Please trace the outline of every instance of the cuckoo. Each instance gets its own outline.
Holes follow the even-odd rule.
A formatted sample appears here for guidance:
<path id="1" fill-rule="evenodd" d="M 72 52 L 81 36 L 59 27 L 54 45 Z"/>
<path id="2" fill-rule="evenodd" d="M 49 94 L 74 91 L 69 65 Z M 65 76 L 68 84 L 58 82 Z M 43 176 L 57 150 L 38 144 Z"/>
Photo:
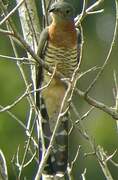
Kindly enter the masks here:
<path id="1" fill-rule="evenodd" d="M 52 4 L 49 10 L 50 15 L 52 20 L 50 25 L 45 28 L 42 32 L 40 37 L 38 50 L 38 54 L 44 61 L 48 66 L 52 68 L 56 68 L 56 71 L 60 72 L 65 78 L 71 78 L 76 67 L 78 66 L 80 54 L 81 40 L 81 35 L 80 31 L 75 28 L 74 19 L 74 8 L 68 3 L 59 1 L 53 4 Z M 43 119 L 42 124 L 46 148 L 48 147 L 52 132 L 53 132 L 57 119 L 64 96 L 67 89 L 66 85 L 61 81 L 62 80 L 55 75 L 51 80 L 50 84 L 41 93 L 41 111 Z M 50 174 L 56 174 L 60 173 L 64 174 L 66 172 L 68 160 L 68 112 L 60 120 L 60 124 L 58 130 L 56 134 L 55 140 L 52 151 L 46 165 L 45 170 Z M 37 85 L 45 86 L 50 80 L 52 74 L 43 68 L 42 71 L 42 77 L 42 81 Z M 38 76 L 41 76 L 41 70 Z"/>

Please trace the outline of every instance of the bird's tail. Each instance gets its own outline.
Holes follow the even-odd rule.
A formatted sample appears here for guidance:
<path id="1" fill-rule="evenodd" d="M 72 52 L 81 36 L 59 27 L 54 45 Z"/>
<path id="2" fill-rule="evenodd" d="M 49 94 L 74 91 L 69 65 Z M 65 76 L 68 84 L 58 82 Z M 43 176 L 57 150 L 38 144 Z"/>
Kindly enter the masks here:
<path id="1" fill-rule="evenodd" d="M 55 172 L 55 174 L 65 174 L 66 170 L 67 170 L 68 158 L 68 116 L 67 114 L 61 119 L 59 120 L 61 120 L 60 125 L 56 134 L 55 142 L 54 147 L 55 165 L 54 163 L 53 168 Z"/>
<path id="2" fill-rule="evenodd" d="M 41 96 L 40 101 L 40 105 L 41 103 L 40 108 L 41 114 L 43 119 L 42 120 L 42 126 L 44 141 L 45 145 L 44 143 L 46 149 L 48 148 L 50 141 L 51 136 L 51 132 L 49 123 L 49 119 L 47 111 L 45 105 L 43 98 Z M 44 169 L 44 173 L 46 174 L 53 175 L 54 173 L 54 172 L 52 164 L 51 155 L 50 155 L 47 161 Z M 41 137 L 39 140 L 39 163 L 41 162 L 42 156 L 43 151 L 42 153 L 43 148 L 42 150 L 42 146 Z"/>
<path id="3" fill-rule="evenodd" d="M 53 147 L 53 149 L 48 159 L 44 169 L 44 173 L 49 175 L 64 174 L 65 174 L 66 170 L 67 170 L 68 156 L 68 116 L 66 113 L 66 115 L 61 118 L 63 119 L 60 119 L 60 125 L 56 134 L 55 141 Z M 52 133 L 50 129 L 50 123 L 48 114 L 45 105 L 45 103 L 42 97 L 41 100 L 41 104 L 40 108 L 43 120 L 42 121 L 42 126 L 44 137 L 45 144 L 45 148 L 47 149 L 49 145 Z M 42 148 L 41 139 L 40 141 L 40 146 L 39 150 L 40 162 L 42 158 Z"/>

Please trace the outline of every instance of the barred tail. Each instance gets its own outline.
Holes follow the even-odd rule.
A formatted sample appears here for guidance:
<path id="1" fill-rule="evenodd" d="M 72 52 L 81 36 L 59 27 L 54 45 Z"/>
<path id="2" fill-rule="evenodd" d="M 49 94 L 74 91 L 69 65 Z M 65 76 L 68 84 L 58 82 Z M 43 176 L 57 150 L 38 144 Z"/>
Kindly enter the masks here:
<path id="1" fill-rule="evenodd" d="M 55 141 L 53 146 L 53 150 L 50 155 L 47 161 L 46 165 L 44 169 L 44 173 L 50 175 L 61 174 L 65 174 L 66 170 L 67 170 L 68 156 L 68 114 L 66 114 L 61 120 L 60 125 L 56 134 Z M 50 125 L 49 117 L 47 113 L 47 112 L 43 98 L 41 98 L 41 112 L 43 119 L 42 125 L 44 137 L 45 145 L 46 148 L 48 148 L 50 141 L 52 133 L 51 134 Z M 41 162 L 42 155 L 42 151 L 41 142 L 39 142 L 40 146 L 39 155 L 40 153 L 40 160 Z"/>
<path id="2" fill-rule="evenodd" d="M 55 164 L 53 164 L 53 169 L 55 170 L 55 174 L 65 174 L 66 170 L 67 170 L 68 158 L 68 114 L 66 114 L 61 120 L 59 128 L 57 134 L 56 132 L 56 137 L 55 141 L 56 141 L 54 145 L 54 150 L 55 160 Z"/>
<path id="3" fill-rule="evenodd" d="M 43 98 L 41 96 L 40 100 L 41 104 L 40 107 L 42 118 L 43 118 L 42 123 L 42 127 L 44 136 L 45 148 L 47 149 L 49 145 L 51 136 L 50 126 L 49 123 L 49 119 L 47 111 L 45 105 Z M 48 159 L 44 169 L 44 173 L 51 175 L 55 174 L 54 173 L 54 171 L 52 165 L 51 158 L 51 154 Z M 39 139 L 39 162 L 41 161 L 42 157 L 42 146 L 41 139 Z"/>

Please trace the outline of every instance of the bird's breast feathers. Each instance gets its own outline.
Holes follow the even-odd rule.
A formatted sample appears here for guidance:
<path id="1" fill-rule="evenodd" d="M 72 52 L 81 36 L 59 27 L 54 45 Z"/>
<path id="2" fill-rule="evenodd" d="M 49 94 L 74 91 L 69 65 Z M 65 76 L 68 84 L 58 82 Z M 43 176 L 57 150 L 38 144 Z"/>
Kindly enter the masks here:
<path id="1" fill-rule="evenodd" d="M 45 61 L 48 65 L 53 67 L 56 66 L 57 70 L 67 77 L 71 77 L 75 68 L 76 68 L 78 62 L 77 59 L 78 54 L 77 45 L 77 33 L 75 28 L 73 24 L 66 24 L 66 27 L 65 25 L 60 27 L 55 25 L 56 24 L 51 24 L 49 27 L 48 32 L 49 30 L 49 38 L 47 46 L 45 53 L 45 58 L 44 56 Z"/>
<path id="2" fill-rule="evenodd" d="M 59 25 L 57 26 L 56 24 L 52 23 L 49 27 L 48 29 L 49 33 L 49 43 L 53 44 L 55 47 L 59 47 L 72 48 L 77 44 L 77 33 L 74 25 L 72 24 L 74 23 L 69 23 L 61 24 L 59 27 Z"/>

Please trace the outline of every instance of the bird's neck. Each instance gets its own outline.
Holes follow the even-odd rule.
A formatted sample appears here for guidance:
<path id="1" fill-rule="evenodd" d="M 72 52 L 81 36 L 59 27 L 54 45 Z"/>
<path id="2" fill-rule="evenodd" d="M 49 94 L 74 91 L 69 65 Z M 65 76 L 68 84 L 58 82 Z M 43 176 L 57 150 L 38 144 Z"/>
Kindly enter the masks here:
<path id="1" fill-rule="evenodd" d="M 77 43 L 77 35 L 74 23 L 73 21 L 63 21 L 59 23 L 57 23 L 57 22 L 53 20 L 53 21 L 49 27 L 49 42 L 54 45 L 58 47 L 74 47 Z"/>
<path id="2" fill-rule="evenodd" d="M 68 20 L 60 19 L 62 20 L 57 19 L 59 20 L 53 19 L 52 23 L 52 27 L 53 26 L 58 29 L 58 28 L 62 30 L 62 31 L 67 30 L 65 31 L 70 30 L 71 30 L 71 31 L 75 29 L 75 24 L 73 18 L 72 20 Z"/>

